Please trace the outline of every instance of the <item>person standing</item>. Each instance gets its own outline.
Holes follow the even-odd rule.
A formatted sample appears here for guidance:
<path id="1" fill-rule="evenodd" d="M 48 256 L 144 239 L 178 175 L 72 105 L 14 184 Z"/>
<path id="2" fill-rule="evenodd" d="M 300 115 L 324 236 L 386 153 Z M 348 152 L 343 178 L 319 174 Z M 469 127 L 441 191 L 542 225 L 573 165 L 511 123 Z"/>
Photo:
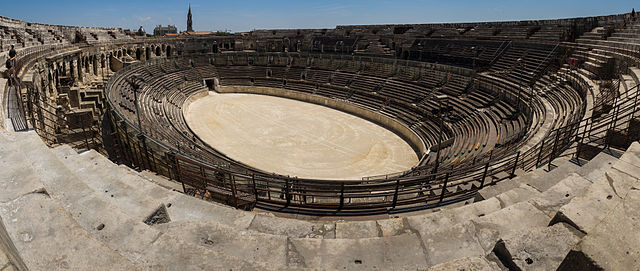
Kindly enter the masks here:
<path id="1" fill-rule="evenodd" d="M 17 54 L 14 48 L 14 45 L 11 45 L 11 47 L 9 51 L 9 55 L 10 59 L 12 59 L 13 60 L 16 56 Z"/>

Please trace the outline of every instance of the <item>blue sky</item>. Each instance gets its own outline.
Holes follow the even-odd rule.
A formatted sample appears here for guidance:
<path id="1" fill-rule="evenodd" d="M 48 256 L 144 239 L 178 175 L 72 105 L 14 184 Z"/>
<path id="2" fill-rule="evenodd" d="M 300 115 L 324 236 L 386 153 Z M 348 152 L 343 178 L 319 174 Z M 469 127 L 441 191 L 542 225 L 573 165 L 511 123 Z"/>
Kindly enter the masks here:
<path id="1" fill-rule="evenodd" d="M 68 25 L 119 27 L 127 29 L 136 29 L 142 25 L 150 33 L 155 25 L 175 24 L 181 31 L 186 29 L 186 14 L 189 3 L 191 3 L 195 30 L 227 30 L 235 32 L 257 29 L 296 28 L 332 28 L 338 25 L 365 24 L 465 22 L 563 18 L 613 14 L 629 12 L 634 5 L 638 9 L 638 1 L 550 0 L 490 0 L 478 1 L 416 0 L 412 1 L 400 0 L 350 0 L 308 1 L 272 0 L 268 1 L 248 0 L 208 1 L 202 0 L 180 1 L 156 0 L 132 1 L 116 0 L 111 1 L 71 0 L 5 0 L 0 7 L 0 15 L 35 22 Z"/>

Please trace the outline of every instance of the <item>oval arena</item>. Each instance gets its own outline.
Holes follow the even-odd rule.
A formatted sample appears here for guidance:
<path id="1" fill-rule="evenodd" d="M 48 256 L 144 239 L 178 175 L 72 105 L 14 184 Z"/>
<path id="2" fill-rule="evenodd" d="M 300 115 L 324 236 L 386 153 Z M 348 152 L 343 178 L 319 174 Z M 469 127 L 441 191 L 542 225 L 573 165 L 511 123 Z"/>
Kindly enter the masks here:
<path id="1" fill-rule="evenodd" d="M 635 270 L 640 268 L 640 166 L 640 124 L 638 104 L 640 77 L 640 20 L 632 13 L 605 16 L 533 21 L 399 25 L 338 26 L 333 29 L 258 30 L 226 35 L 188 31 L 181 35 L 134 36 L 118 28 L 60 26 L 0 17 L 1 58 L 6 61 L 11 44 L 17 49 L 13 64 L 0 81 L 0 169 L 0 270 Z"/>

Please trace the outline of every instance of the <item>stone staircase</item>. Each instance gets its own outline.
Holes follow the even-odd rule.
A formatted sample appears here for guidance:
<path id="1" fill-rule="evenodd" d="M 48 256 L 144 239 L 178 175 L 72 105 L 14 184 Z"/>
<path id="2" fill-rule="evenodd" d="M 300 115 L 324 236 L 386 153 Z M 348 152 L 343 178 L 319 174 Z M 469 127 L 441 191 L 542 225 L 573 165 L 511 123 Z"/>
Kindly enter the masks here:
<path id="1" fill-rule="evenodd" d="M 10 133 L 0 129 L 0 167 L 4 169 L 0 179 L 0 214 L 8 235 L 24 263 L 30 270 L 143 270 L 383 270 L 502 270 L 510 269 L 543 270 L 593 265 L 613 270 L 621 266 L 640 266 L 633 260 L 639 256 L 633 242 L 638 236 L 637 225 L 622 215 L 640 202 L 636 198 L 640 168 L 640 144 L 636 143 L 619 159 L 603 153 L 581 167 L 565 161 L 551 172 L 537 170 L 481 190 L 476 202 L 454 207 L 395 215 L 388 218 L 359 221 L 348 221 L 320 218 L 314 221 L 289 219 L 256 212 L 247 212 L 205 201 L 180 193 L 174 184 L 147 172 L 140 173 L 114 164 L 95 151 L 78 153 L 65 144 L 49 150 L 34 132 Z M 618 224 L 627 226 L 624 236 L 608 229 Z M 615 242 L 616 250 L 607 250 Z M 621 261 L 610 261 L 614 256 Z"/>

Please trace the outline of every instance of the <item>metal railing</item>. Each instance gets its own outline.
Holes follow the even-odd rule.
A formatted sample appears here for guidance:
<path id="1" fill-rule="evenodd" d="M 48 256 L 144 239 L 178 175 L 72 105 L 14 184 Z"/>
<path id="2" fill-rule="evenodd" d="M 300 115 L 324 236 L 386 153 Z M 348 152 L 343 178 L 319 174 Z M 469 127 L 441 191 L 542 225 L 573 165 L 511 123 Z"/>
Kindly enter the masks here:
<path id="1" fill-rule="evenodd" d="M 189 153 L 161 141 L 140 130 L 137 126 L 114 107 L 111 100 L 113 120 L 124 153 L 128 153 L 129 163 L 137 167 L 150 169 L 159 168 L 158 172 L 183 184 L 185 192 L 204 197 L 222 201 L 239 208 L 249 208 L 254 205 L 296 208 L 312 210 L 390 210 L 420 206 L 435 206 L 466 199 L 473 196 L 477 190 L 487 185 L 512 176 L 518 168 L 527 170 L 551 164 L 554 159 L 562 155 L 573 155 L 580 159 L 581 146 L 590 145 L 602 149 L 611 147 L 607 140 L 607 134 L 618 129 L 630 129 L 629 124 L 638 110 L 637 105 L 638 92 L 636 85 L 626 97 L 620 97 L 614 107 L 617 113 L 598 118 L 589 118 L 585 120 L 572 120 L 566 125 L 553 130 L 537 145 L 525 152 L 512 152 L 461 168 L 444 168 L 437 172 L 417 171 L 380 180 L 348 180 L 344 181 L 305 179 L 221 166 L 208 163 L 205 157 L 195 157 Z M 107 94 L 112 91 L 113 83 L 119 76 L 126 76 L 127 68 L 110 79 L 105 90 Z"/>

